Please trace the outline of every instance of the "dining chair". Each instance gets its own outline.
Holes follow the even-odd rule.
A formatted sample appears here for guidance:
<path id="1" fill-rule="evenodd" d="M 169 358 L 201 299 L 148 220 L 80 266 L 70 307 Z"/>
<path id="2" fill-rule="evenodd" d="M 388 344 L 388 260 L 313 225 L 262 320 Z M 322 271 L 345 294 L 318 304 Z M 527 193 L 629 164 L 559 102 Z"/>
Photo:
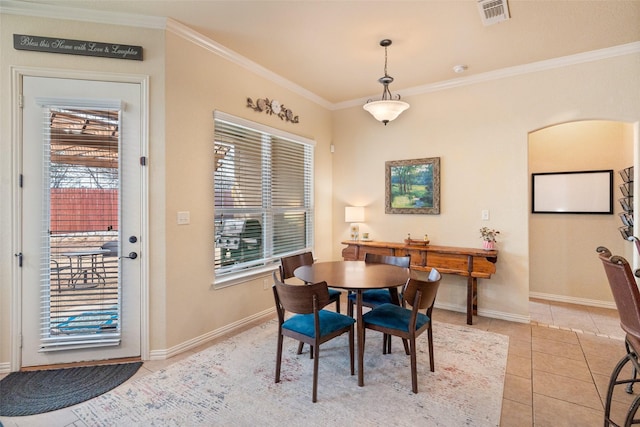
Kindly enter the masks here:
<path id="1" fill-rule="evenodd" d="M 410 357 L 411 367 L 412 389 L 413 393 L 418 393 L 417 376 L 417 357 L 416 338 L 427 330 L 430 365 L 430 371 L 434 372 L 433 336 L 432 325 L 432 312 L 437 292 L 442 275 L 433 267 L 426 281 L 409 278 L 404 286 L 402 294 L 402 306 L 387 303 L 373 309 L 363 315 L 363 326 L 366 334 L 367 329 L 375 330 L 387 335 L 398 336 L 409 342 L 409 348 L 405 350 Z M 407 308 L 406 304 L 411 305 L 411 309 Z M 425 309 L 425 314 L 419 311 Z"/>
<path id="2" fill-rule="evenodd" d="M 349 334 L 350 374 L 354 376 L 354 326 L 355 320 L 351 317 L 328 310 L 323 309 L 330 301 L 328 287 L 326 282 L 303 285 L 287 284 L 279 280 L 274 271 L 273 276 L 274 283 L 273 290 L 278 320 L 278 334 L 275 382 L 279 383 L 280 379 L 283 345 L 283 338 L 286 336 L 309 344 L 314 357 L 312 403 L 317 401 L 318 370 L 321 344 L 345 333 Z"/>
<path id="3" fill-rule="evenodd" d="M 391 293 L 389 289 L 370 289 L 362 292 L 362 303 L 363 307 L 374 308 L 387 303 L 394 303 Z M 404 268 L 410 268 L 410 256 L 395 256 L 375 254 L 366 252 L 364 259 L 365 263 L 372 263 L 393 265 Z M 356 305 L 356 294 L 352 292 L 348 295 L 347 304 L 347 314 L 353 317 L 354 306 Z M 391 352 L 391 338 L 386 335 L 383 338 L 383 350 L 386 352 Z M 405 350 L 407 350 L 407 344 L 404 340 Z"/>
<path id="4" fill-rule="evenodd" d="M 640 364 L 638 360 L 638 356 L 640 349 L 640 292 L 633 273 L 627 260 L 620 256 L 613 256 L 606 247 L 601 246 L 596 249 L 603 264 L 608 281 L 613 295 L 620 319 L 620 325 L 625 333 L 625 345 L 626 353 L 613 369 L 609 382 L 605 402 L 604 425 L 606 427 L 611 425 L 618 426 L 611 418 L 612 397 L 616 386 L 626 384 L 626 390 L 627 394 L 633 394 L 633 384 L 639 381 L 637 374 L 640 369 Z M 624 427 L 638 423 L 633 421 L 640 404 L 640 394 L 631 400 L 624 425 Z M 631 378 L 618 379 L 623 369 L 630 361 L 631 365 Z"/>
<path id="5" fill-rule="evenodd" d="M 313 254 L 310 252 L 305 252 L 303 253 L 289 256 L 281 258 L 279 267 L 280 279 L 283 282 L 290 278 L 294 277 L 294 273 L 295 269 L 301 266 L 314 264 Z M 330 303 L 335 303 L 336 311 L 340 314 L 340 304 L 341 292 L 335 289 L 329 288 L 329 293 Z M 303 343 L 301 342 L 298 348 L 298 354 L 301 354 L 303 349 Z M 310 357 L 313 357 L 313 351 L 310 352 Z"/>
<path id="6" fill-rule="evenodd" d="M 314 263 L 314 259 L 311 252 L 306 252 L 299 254 L 280 258 L 282 259 L 279 267 L 280 279 L 283 283 L 288 279 L 294 277 L 294 272 L 299 266 L 310 265 Z M 340 302 L 341 292 L 335 289 L 329 288 L 330 303 L 336 303 L 336 312 L 340 313 Z"/>
<path id="7" fill-rule="evenodd" d="M 362 292 L 362 303 L 364 307 L 374 308 L 386 303 L 393 303 L 390 290 L 388 289 L 371 289 Z M 410 256 L 398 256 L 382 255 L 370 253 L 365 253 L 364 263 L 373 263 L 393 265 L 408 269 L 410 265 Z M 348 297 L 348 303 L 347 314 L 353 317 L 353 310 L 356 303 L 356 293 L 351 293 Z"/>

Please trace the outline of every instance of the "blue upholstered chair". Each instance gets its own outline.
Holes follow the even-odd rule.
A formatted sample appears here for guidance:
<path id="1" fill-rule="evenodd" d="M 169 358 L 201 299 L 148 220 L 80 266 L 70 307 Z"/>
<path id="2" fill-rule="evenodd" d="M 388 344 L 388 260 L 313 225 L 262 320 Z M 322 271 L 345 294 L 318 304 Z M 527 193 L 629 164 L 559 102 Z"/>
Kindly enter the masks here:
<path id="1" fill-rule="evenodd" d="M 363 306 L 371 308 L 374 308 L 386 303 L 393 303 L 390 291 L 387 289 L 373 289 L 364 291 L 362 293 Z M 403 256 L 403 257 L 383 255 L 369 253 L 365 253 L 365 257 L 364 261 L 367 263 L 373 263 L 393 265 L 404 268 L 409 268 L 410 264 L 410 256 Z M 356 293 L 351 293 L 348 297 L 348 315 L 353 316 L 353 309 L 356 302 Z"/>
<path id="2" fill-rule="evenodd" d="M 285 283 L 287 279 L 294 277 L 294 272 L 296 268 L 305 265 L 310 265 L 314 263 L 314 259 L 311 252 L 306 252 L 281 258 L 280 267 L 279 265 L 280 280 Z M 340 313 L 340 302 L 341 292 L 337 290 L 329 288 L 330 303 L 335 303 L 337 312 Z M 301 342 L 298 348 L 298 354 L 301 354 L 303 349 L 303 343 Z M 313 354 L 311 350 L 310 354 L 311 358 Z"/>
<path id="3" fill-rule="evenodd" d="M 349 333 L 350 374 L 354 376 L 354 319 L 346 315 L 323 309 L 329 302 L 329 294 L 326 282 L 304 285 L 294 285 L 286 284 L 278 280 L 274 271 L 273 275 L 274 283 L 273 290 L 278 318 L 278 337 L 275 382 L 280 382 L 280 378 L 283 343 L 283 338 L 286 336 L 310 345 L 312 355 L 314 360 L 312 401 L 317 402 L 317 387 L 318 367 L 321 344 L 345 333 Z M 293 315 L 287 317 L 287 313 Z"/>
<path id="4" fill-rule="evenodd" d="M 389 289 L 370 289 L 362 292 L 362 303 L 364 307 L 375 308 L 383 304 L 391 303 L 395 303 L 392 297 Z M 410 268 L 410 256 L 398 256 L 382 255 L 370 253 L 365 253 L 364 263 L 372 263 L 393 265 L 404 268 Z M 351 292 L 348 296 L 348 301 L 347 314 L 352 317 L 354 316 L 353 312 L 356 301 L 356 294 Z M 391 353 L 391 338 L 385 335 L 383 341 L 383 351 Z M 409 350 L 405 340 L 405 350 Z"/>
<path id="5" fill-rule="evenodd" d="M 427 330 L 429 347 L 430 371 L 434 372 L 433 338 L 431 317 L 434 303 L 441 278 L 441 274 L 436 269 L 432 269 L 427 281 L 409 278 L 403 289 L 402 296 L 402 306 L 389 303 L 378 306 L 363 315 L 363 325 L 365 329 L 365 335 L 367 329 L 375 330 L 387 335 L 398 336 L 409 342 L 409 348 L 405 350 L 411 359 L 411 367 L 412 389 L 414 393 L 418 393 L 417 378 L 417 359 L 416 338 Z M 411 305 L 412 309 L 406 308 L 406 304 Z M 425 310 L 424 314 L 419 310 Z"/>

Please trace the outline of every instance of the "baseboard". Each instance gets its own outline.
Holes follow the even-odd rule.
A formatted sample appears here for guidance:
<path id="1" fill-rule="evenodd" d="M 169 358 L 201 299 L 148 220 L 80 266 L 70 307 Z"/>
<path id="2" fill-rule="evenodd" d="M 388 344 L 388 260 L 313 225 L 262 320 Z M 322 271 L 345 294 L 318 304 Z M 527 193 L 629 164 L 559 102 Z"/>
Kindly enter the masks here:
<path id="1" fill-rule="evenodd" d="M 150 360 L 165 360 L 172 357 L 189 350 L 196 348 L 224 335 L 228 334 L 241 329 L 250 324 L 262 320 L 266 320 L 272 317 L 275 313 L 275 307 L 263 311 L 225 326 L 197 337 L 165 350 L 152 350 L 150 353 Z"/>
<path id="2" fill-rule="evenodd" d="M 0 363 L 0 374 L 7 374 L 11 372 L 10 367 L 10 363 L 8 362 L 3 362 L 5 363 Z"/>
<path id="3" fill-rule="evenodd" d="M 528 297 L 550 301 L 561 302 L 565 303 L 596 307 L 612 309 L 617 309 L 615 302 L 587 299 L 583 298 L 571 297 L 561 295 L 542 293 L 534 292 L 530 292 Z"/>
<path id="4" fill-rule="evenodd" d="M 492 318 L 514 322 L 521 323 L 530 323 L 530 316 L 518 315 L 511 313 L 489 310 L 482 309 L 478 308 L 478 315 L 484 317 Z M 436 302 L 435 307 L 440 309 L 464 313 L 466 314 L 466 305 L 464 306 L 451 304 L 441 303 Z"/>

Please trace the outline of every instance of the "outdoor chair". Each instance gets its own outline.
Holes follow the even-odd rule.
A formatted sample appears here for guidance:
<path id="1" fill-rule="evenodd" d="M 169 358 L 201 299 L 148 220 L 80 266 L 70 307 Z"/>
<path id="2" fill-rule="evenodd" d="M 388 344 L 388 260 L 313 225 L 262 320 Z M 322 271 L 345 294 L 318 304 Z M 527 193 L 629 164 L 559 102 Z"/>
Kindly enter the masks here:
<path id="1" fill-rule="evenodd" d="M 110 241 L 103 244 L 100 248 L 102 250 L 108 251 L 101 254 L 101 259 L 102 279 L 105 284 L 115 280 L 117 281 L 117 264 L 119 253 L 118 244 L 119 246 L 118 240 Z"/>
<path id="2" fill-rule="evenodd" d="M 633 424 L 639 424 L 640 420 L 633 420 L 640 405 L 640 395 L 635 396 L 629 406 L 624 424 L 617 424 L 611 418 L 612 397 L 616 386 L 626 384 L 626 393 L 633 394 L 633 384 L 639 381 L 637 375 L 640 365 L 638 359 L 638 351 L 640 351 L 640 293 L 633 273 L 629 264 L 626 259 L 620 256 L 612 256 L 611 252 L 605 247 L 600 246 L 596 249 L 603 264 L 620 318 L 620 326 L 626 334 L 625 339 L 626 354 L 617 364 L 611 374 L 607 391 L 605 403 L 604 426 L 629 426 Z M 630 361 L 631 365 L 631 378 L 618 379 L 623 369 Z"/>
<path id="3" fill-rule="evenodd" d="M 402 294 L 402 306 L 389 303 L 383 304 L 371 310 L 363 315 L 363 323 L 365 330 L 365 336 L 367 329 L 378 331 L 386 335 L 398 336 L 409 342 L 409 348 L 404 350 L 410 356 L 411 366 L 412 389 L 413 393 L 418 393 L 417 374 L 417 355 L 416 338 L 427 330 L 428 339 L 430 366 L 430 371 L 434 372 L 433 334 L 432 327 L 432 311 L 441 278 L 441 274 L 435 269 L 431 269 L 428 280 L 424 281 L 410 278 L 404 286 Z M 411 309 L 406 308 L 406 304 L 411 305 Z M 425 309 L 425 314 L 419 311 Z"/>
<path id="4" fill-rule="evenodd" d="M 280 383 L 280 377 L 283 347 L 283 338 L 286 336 L 310 345 L 314 360 L 312 401 L 317 402 L 317 393 L 318 371 L 321 344 L 345 333 L 349 333 L 350 374 L 354 376 L 354 319 L 346 315 L 323 309 L 330 302 L 328 288 L 326 282 L 303 285 L 286 284 L 279 280 L 274 271 L 273 276 L 274 283 L 273 290 L 278 320 L 278 335 L 275 378 L 276 383 Z"/>
<path id="5" fill-rule="evenodd" d="M 61 265 L 58 260 L 51 259 L 50 272 L 50 282 L 53 277 L 55 277 L 55 283 L 57 284 L 58 292 L 61 292 L 62 276 L 61 272 L 72 269 L 70 265 L 66 264 Z M 69 273 L 67 273 L 68 278 Z"/>
<path id="6" fill-rule="evenodd" d="M 314 263 L 314 259 L 311 252 L 306 252 L 299 254 L 280 258 L 282 259 L 279 267 L 280 279 L 282 282 L 286 282 L 286 279 L 293 278 L 295 269 L 304 265 L 310 265 Z M 329 292 L 330 304 L 335 302 L 336 312 L 340 313 L 340 304 L 341 292 L 337 290 L 329 288 Z M 298 348 L 298 354 L 301 354 L 303 349 L 303 343 L 301 342 Z M 313 351 L 311 351 L 309 356 L 313 357 Z"/>

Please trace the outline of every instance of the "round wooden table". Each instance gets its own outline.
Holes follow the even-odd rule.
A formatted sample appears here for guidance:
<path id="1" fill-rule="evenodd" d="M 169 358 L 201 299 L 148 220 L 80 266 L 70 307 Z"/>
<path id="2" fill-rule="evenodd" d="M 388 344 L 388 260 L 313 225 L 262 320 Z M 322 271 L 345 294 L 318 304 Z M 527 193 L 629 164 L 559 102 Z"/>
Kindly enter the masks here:
<path id="1" fill-rule="evenodd" d="M 368 263 L 361 261 L 334 261 L 330 262 L 321 262 L 299 267 L 294 272 L 294 276 L 308 283 L 327 282 L 329 287 L 343 289 L 356 292 L 356 306 L 358 361 L 358 386 L 364 386 L 363 366 L 364 362 L 364 331 L 362 319 L 362 291 L 370 289 L 378 289 L 389 288 L 393 299 L 397 302 L 398 298 L 397 287 L 405 284 L 409 276 L 409 269 L 386 264 Z"/>

